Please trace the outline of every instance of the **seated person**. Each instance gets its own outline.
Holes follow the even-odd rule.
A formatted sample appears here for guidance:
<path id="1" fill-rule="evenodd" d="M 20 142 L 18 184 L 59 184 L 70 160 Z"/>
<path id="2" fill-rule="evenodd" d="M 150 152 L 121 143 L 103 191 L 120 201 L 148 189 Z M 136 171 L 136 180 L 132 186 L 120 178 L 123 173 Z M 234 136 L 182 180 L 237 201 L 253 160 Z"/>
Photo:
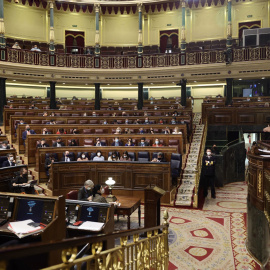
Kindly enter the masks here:
<path id="1" fill-rule="evenodd" d="M 78 146 L 77 143 L 75 139 L 72 139 L 68 146 Z"/>
<path id="2" fill-rule="evenodd" d="M 73 155 L 72 157 L 69 152 L 70 151 L 65 151 L 64 155 L 61 159 L 62 162 L 67 162 L 74 161 Z"/>
<path id="3" fill-rule="evenodd" d="M 113 134 L 121 134 L 122 133 L 122 129 L 119 127 L 117 127 L 116 132 Z"/>
<path id="4" fill-rule="evenodd" d="M 55 162 L 55 158 L 51 155 L 47 158 L 46 157 L 45 164 L 45 171 L 47 176 L 49 177 L 49 170 L 52 164 L 53 163 Z"/>
<path id="5" fill-rule="evenodd" d="M 127 114 L 124 110 L 122 113 L 122 116 L 127 116 Z"/>
<path id="6" fill-rule="evenodd" d="M 48 116 L 48 113 L 47 112 L 43 112 L 43 116 L 46 117 Z"/>
<path id="7" fill-rule="evenodd" d="M 42 148 L 49 147 L 49 146 L 46 142 L 45 138 L 42 138 L 40 142 L 37 146 L 37 148 Z"/>
<path id="8" fill-rule="evenodd" d="M 73 95 L 72 100 L 78 100 L 78 99 L 75 95 L 74 97 Z"/>
<path id="9" fill-rule="evenodd" d="M 53 112 L 51 112 L 50 116 L 53 117 L 55 117 L 55 113 Z"/>
<path id="10" fill-rule="evenodd" d="M 142 128 L 139 128 L 139 134 L 144 134 L 145 132 L 146 131 Z"/>
<path id="11" fill-rule="evenodd" d="M 145 111 L 144 114 L 144 116 L 148 116 L 148 112 Z"/>
<path id="12" fill-rule="evenodd" d="M 133 110 L 138 110 L 138 109 L 137 105 L 135 105 Z"/>
<path id="13" fill-rule="evenodd" d="M 133 124 L 141 124 L 141 123 L 140 119 L 136 119 L 136 121 L 135 119 Z"/>
<path id="14" fill-rule="evenodd" d="M 175 110 L 172 114 L 173 118 L 174 117 L 178 116 L 178 112 L 176 111 Z"/>
<path id="15" fill-rule="evenodd" d="M 155 134 L 154 129 L 151 127 L 149 131 L 150 134 Z"/>
<path id="16" fill-rule="evenodd" d="M 72 131 L 72 134 L 79 134 L 79 130 L 76 128 L 75 127 Z"/>
<path id="17" fill-rule="evenodd" d="M 32 180 L 28 181 L 28 172 L 27 168 L 21 168 L 20 173 L 20 175 L 17 175 L 15 179 L 12 184 L 13 190 L 13 192 L 20 193 L 24 192 L 30 194 L 34 194 L 34 187 L 33 187 L 29 185 L 27 186 L 26 184 L 30 183 Z"/>
<path id="18" fill-rule="evenodd" d="M 99 137 L 95 139 L 97 140 L 96 141 L 95 146 L 106 146 L 106 143 L 102 142 L 101 141 Z"/>
<path id="19" fill-rule="evenodd" d="M 16 162 L 15 164 L 13 154 L 7 154 L 7 156 L 8 160 L 7 160 L 2 163 L 2 167 L 5 167 L 16 166 Z"/>
<path id="20" fill-rule="evenodd" d="M 48 128 L 43 128 L 42 133 L 43 135 L 52 134 L 46 129 Z"/>
<path id="21" fill-rule="evenodd" d="M 106 119 L 104 119 L 102 124 L 106 125 L 107 124 L 108 124 Z"/>
<path id="22" fill-rule="evenodd" d="M 182 133 L 179 128 L 180 127 L 175 127 L 172 133 L 173 134 L 182 134 Z"/>
<path id="23" fill-rule="evenodd" d="M 39 49 L 37 45 L 33 45 L 35 46 L 31 48 L 31 51 L 41 52 L 41 50 Z"/>
<path id="24" fill-rule="evenodd" d="M 174 116 L 171 120 L 171 124 L 177 124 L 177 121 L 175 117 Z"/>
<path id="25" fill-rule="evenodd" d="M 51 119 L 50 121 L 45 124 L 50 124 L 51 125 L 56 124 L 55 120 Z"/>
<path id="26" fill-rule="evenodd" d="M 99 149 L 96 153 L 96 155 L 93 159 L 93 161 L 104 161 L 105 160 L 103 155 L 102 154 L 100 150 Z"/>
<path id="27" fill-rule="evenodd" d="M 126 142 L 125 146 L 134 146 L 136 145 L 132 142 L 132 138 L 128 138 L 127 143 Z"/>
<path id="28" fill-rule="evenodd" d="M 58 134 L 66 134 L 66 130 L 65 132 L 63 128 L 59 128 L 61 129 L 57 129 L 59 130 L 55 133 Z"/>
<path id="29" fill-rule="evenodd" d="M 88 161 L 89 160 L 87 156 L 86 157 L 86 153 L 83 152 L 77 160 L 78 161 Z"/>
<path id="30" fill-rule="evenodd" d="M 25 130 L 24 132 L 23 130 L 22 136 L 24 147 L 25 145 L 25 141 L 27 137 L 27 135 L 33 134 L 37 134 L 36 133 L 33 129 L 32 131 L 29 125 L 26 125 Z"/>
<path id="31" fill-rule="evenodd" d="M 129 128 L 125 128 L 124 133 L 125 134 L 130 134 L 131 132 Z"/>
<path id="32" fill-rule="evenodd" d="M 120 107 L 119 105 L 118 110 L 122 110 L 121 105 Z"/>
<path id="33" fill-rule="evenodd" d="M 125 119 L 125 124 L 129 124 L 129 120 L 127 119 Z"/>
<path id="34" fill-rule="evenodd" d="M 53 143 L 52 147 L 61 147 L 65 146 L 65 143 L 63 142 L 61 137 L 58 137 L 56 141 L 56 142 Z"/>
<path id="35" fill-rule="evenodd" d="M 10 144 L 9 146 L 7 141 L 3 141 L 1 145 L 0 143 L 0 150 L 10 149 Z"/>
<path id="36" fill-rule="evenodd" d="M 111 153 L 113 154 L 110 156 L 109 155 L 108 161 L 119 161 L 118 153 L 115 151 Z"/>
<path id="37" fill-rule="evenodd" d="M 13 46 L 11 47 L 14 49 L 21 49 L 21 47 L 20 47 L 18 42 L 15 42 Z"/>
<path id="38" fill-rule="evenodd" d="M 92 201 L 92 190 L 94 186 L 94 183 L 90 180 L 86 180 L 83 187 L 79 189 L 78 194 L 78 200 L 87 201 Z"/>
<path id="39" fill-rule="evenodd" d="M 86 117 L 87 115 L 87 113 L 85 111 L 83 114 L 83 117 Z"/>
<path id="40" fill-rule="evenodd" d="M 107 202 L 106 198 L 101 195 L 104 193 L 104 190 L 101 185 L 98 184 L 94 186 L 93 191 L 93 197 L 92 201 L 95 202 L 103 203 L 107 203 Z"/>
<path id="41" fill-rule="evenodd" d="M 157 137 L 155 140 L 155 143 L 151 146 L 156 147 L 162 147 L 163 145 L 163 143 L 162 145 Z"/>
<path id="42" fill-rule="evenodd" d="M 120 158 L 120 161 L 131 161 L 131 158 L 129 156 L 127 151 L 126 150 Z"/>
<path id="43" fill-rule="evenodd" d="M 139 141 L 138 146 L 144 147 L 149 146 L 149 143 L 145 140 L 144 136 L 142 139 L 141 137 L 140 143 Z"/>
<path id="44" fill-rule="evenodd" d="M 95 111 L 93 111 L 92 114 L 93 117 L 96 117 L 97 115 Z"/>
<path id="45" fill-rule="evenodd" d="M 146 117 L 144 123 L 145 124 L 150 124 L 149 119 L 150 118 Z"/>
<path id="46" fill-rule="evenodd" d="M 158 152 L 157 157 L 158 158 L 153 158 L 151 162 L 165 162 L 164 156 L 162 152 Z"/>
<path id="47" fill-rule="evenodd" d="M 166 127 L 163 132 L 165 134 L 170 134 L 171 133 L 169 128 L 167 127 Z"/>
<path id="48" fill-rule="evenodd" d="M 118 137 L 115 137 L 114 142 L 113 141 L 112 146 L 123 146 L 123 144 L 121 140 L 120 141 Z"/>
<path id="49" fill-rule="evenodd" d="M 160 119 L 159 120 L 158 124 L 164 124 L 164 122 L 162 118 Z"/>

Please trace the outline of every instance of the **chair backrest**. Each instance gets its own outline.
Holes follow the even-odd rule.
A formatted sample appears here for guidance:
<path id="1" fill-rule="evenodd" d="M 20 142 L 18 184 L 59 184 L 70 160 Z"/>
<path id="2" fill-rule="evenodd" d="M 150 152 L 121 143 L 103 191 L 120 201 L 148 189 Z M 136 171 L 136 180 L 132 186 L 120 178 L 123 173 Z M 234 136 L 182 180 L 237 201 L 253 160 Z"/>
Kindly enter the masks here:
<path id="1" fill-rule="evenodd" d="M 79 124 L 88 124 L 88 120 L 86 119 L 81 119 L 83 120 L 79 120 Z"/>
<path id="2" fill-rule="evenodd" d="M 92 134 L 93 132 L 93 130 L 91 129 L 83 129 L 83 134 Z"/>
<path id="3" fill-rule="evenodd" d="M 93 140 L 94 139 L 84 139 L 84 146 L 93 146 L 94 145 Z"/>
<path id="4" fill-rule="evenodd" d="M 73 119 L 69 120 L 71 119 L 67 120 L 67 123 L 70 124 L 76 124 L 76 120 L 71 120 Z"/>
<path id="5" fill-rule="evenodd" d="M 104 132 L 104 130 L 102 129 L 95 129 L 95 134 L 103 134 Z"/>
<path id="6" fill-rule="evenodd" d="M 65 124 L 64 121 L 60 120 L 62 121 L 59 120 L 54 122 L 57 124 Z"/>
<path id="7" fill-rule="evenodd" d="M 31 120 L 31 124 L 41 124 L 41 120 Z"/>
<path id="8" fill-rule="evenodd" d="M 62 113 L 62 116 L 70 116 L 70 113 Z"/>
<path id="9" fill-rule="evenodd" d="M 181 168 L 181 161 L 177 160 L 171 160 L 171 173 L 172 177 L 178 177 L 180 176 Z"/>
<path id="10" fill-rule="evenodd" d="M 8 160 L 7 157 L 8 156 L 0 156 L 0 168 L 1 168 L 4 161 Z"/>
<path id="11" fill-rule="evenodd" d="M 78 191 L 77 190 L 73 190 L 69 192 L 68 192 L 66 196 L 67 196 L 67 199 L 73 200 L 77 200 L 78 198 Z"/>
<path id="12" fill-rule="evenodd" d="M 150 156 L 149 153 L 150 152 L 138 152 L 138 161 L 149 161 Z"/>
<path id="13" fill-rule="evenodd" d="M 128 152 L 128 154 L 131 159 L 131 161 L 135 161 L 136 159 L 136 154 L 133 152 Z"/>
<path id="14" fill-rule="evenodd" d="M 98 124 L 98 120 L 89 120 L 89 124 Z"/>

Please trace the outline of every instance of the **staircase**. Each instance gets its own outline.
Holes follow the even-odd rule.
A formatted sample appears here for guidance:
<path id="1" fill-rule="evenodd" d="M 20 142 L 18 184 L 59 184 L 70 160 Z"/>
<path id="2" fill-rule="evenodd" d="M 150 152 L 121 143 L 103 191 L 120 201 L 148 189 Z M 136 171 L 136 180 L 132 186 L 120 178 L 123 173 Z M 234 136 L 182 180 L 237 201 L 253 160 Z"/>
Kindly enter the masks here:
<path id="1" fill-rule="evenodd" d="M 184 167 L 179 187 L 178 188 L 175 201 L 175 205 L 180 206 L 193 206 L 194 200 L 197 195 L 200 171 L 201 169 L 201 160 L 204 148 L 204 142 L 205 126 L 201 122 L 201 113 L 196 113 L 193 120 L 194 126 L 193 134 L 192 139 Z"/>

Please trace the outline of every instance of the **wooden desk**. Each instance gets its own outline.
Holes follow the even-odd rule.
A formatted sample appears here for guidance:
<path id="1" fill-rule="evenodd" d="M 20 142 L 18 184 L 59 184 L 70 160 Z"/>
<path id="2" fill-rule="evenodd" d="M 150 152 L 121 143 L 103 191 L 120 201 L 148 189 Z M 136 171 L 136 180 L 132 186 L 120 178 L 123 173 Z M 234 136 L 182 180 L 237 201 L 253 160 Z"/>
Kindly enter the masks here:
<path id="1" fill-rule="evenodd" d="M 123 216 L 127 215 L 127 227 L 129 231 L 130 229 L 130 217 L 133 212 L 137 209 L 138 209 L 138 214 L 139 228 L 141 225 L 141 210 L 140 203 L 141 205 L 141 200 L 140 198 L 125 196 L 118 195 L 117 198 L 119 202 L 122 204 L 115 209 L 115 214 L 117 214 L 117 221 L 119 221 L 119 215 L 123 215 Z"/>

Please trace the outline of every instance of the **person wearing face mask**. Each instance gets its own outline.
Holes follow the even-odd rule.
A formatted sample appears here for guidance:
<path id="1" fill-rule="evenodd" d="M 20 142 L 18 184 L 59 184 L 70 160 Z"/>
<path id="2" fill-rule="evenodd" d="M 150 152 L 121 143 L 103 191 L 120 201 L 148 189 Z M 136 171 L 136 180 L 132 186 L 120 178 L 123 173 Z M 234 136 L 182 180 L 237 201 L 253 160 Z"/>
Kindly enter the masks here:
<path id="1" fill-rule="evenodd" d="M 82 153 L 78 159 L 76 160 L 79 161 L 88 161 L 89 160 L 85 153 Z"/>
<path id="2" fill-rule="evenodd" d="M 135 146 L 133 142 L 132 143 L 132 138 L 129 138 L 126 144 L 124 145 L 127 146 Z"/>
<path id="3" fill-rule="evenodd" d="M 25 130 L 26 131 L 23 131 L 22 135 L 23 143 L 24 147 L 25 145 L 25 141 L 27 137 L 27 135 L 33 134 L 37 134 L 36 133 L 33 129 L 32 131 L 29 125 L 26 125 Z"/>
<path id="4" fill-rule="evenodd" d="M 3 141 L 1 145 L 0 143 L 0 150 L 3 150 L 10 149 L 10 146 L 9 146 L 7 141 Z"/>
<path id="5" fill-rule="evenodd" d="M 110 157 L 109 155 L 108 161 L 119 161 L 119 159 L 118 154 L 115 150 Z"/>
<path id="6" fill-rule="evenodd" d="M 104 161 L 105 160 L 104 157 L 104 155 L 103 157 L 101 151 L 97 151 L 96 155 L 93 159 L 93 161 Z"/>
<path id="7" fill-rule="evenodd" d="M 215 189 L 215 166 L 216 160 L 214 156 L 212 155 L 211 150 L 212 149 L 207 149 L 206 152 L 207 155 L 203 157 L 202 166 L 203 164 L 203 171 L 202 169 L 203 175 L 203 189 L 204 197 L 207 197 L 208 193 L 208 187 L 211 186 L 211 197 L 215 199 L 216 198 Z"/>
<path id="8" fill-rule="evenodd" d="M 125 119 L 125 124 L 129 124 L 129 120 L 127 119 Z"/>
<path id="9" fill-rule="evenodd" d="M 104 193 L 104 190 L 101 185 L 98 184 L 94 186 L 93 191 L 93 202 L 106 203 L 107 203 L 107 202 L 106 198 L 101 195 Z"/>
<path id="10" fill-rule="evenodd" d="M 159 139 L 155 139 L 155 143 L 151 146 L 156 147 L 161 147 L 164 145 L 160 143 Z"/>
<path id="11" fill-rule="evenodd" d="M 131 161 L 131 158 L 129 156 L 127 151 L 126 150 L 120 158 L 120 161 Z"/>
<path id="12" fill-rule="evenodd" d="M 140 143 L 139 141 L 138 146 L 145 147 L 149 146 L 149 143 L 145 140 L 144 136 L 142 139 L 141 137 Z"/>
<path id="13" fill-rule="evenodd" d="M 119 127 L 117 127 L 116 132 L 113 134 L 121 134 L 122 133 L 122 129 Z"/>
<path id="14" fill-rule="evenodd" d="M 83 187 L 79 189 L 78 194 L 78 200 L 87 201 L 92 201 L 92 190 L 94 186 L 94 185 L 93 181 L 89 180 L 86 180 Z"/>
<path id="15" fill-rule="evenodd" d="M 154 129 L 152 128 L 150 128 L 149 133 L 151 134 L 155 134 Z"/>
<path id="16" fill-rule="evenodd" d="M 139 128 L 139 134 L 144 134 L 145 132 L 146 131 L 142 128 Z"/>
<path id="17" fill-rule="evenodd" d="M 107 124 L 107 120 L 105 118 L 103 121 L 104 126 L 105 125 Z"/>
<path id="18" fill-rule="evenodd" d="M 106 146 L 106 143 L 102 142 L 99 137 L 95 139 L 97 140 L 96 141 L 95 146 Z"/>
<path id="19" fill-rule="evenodd" d="M 49 147 L 49 146 L 46 142 L 45 138 L 42 138 L 41 141 L 37 146 L 37 148 L 42 148 Z"/>
<path id="20" fill-rule="evenodd" d="M 65 151 L 64 155 L 61 159 L 62 162 L 67 162 L 74 161 L 74 159 L 72 155 L 70 155 L 69 151 Z"/>
<path id="21" fill-rule="evenodd" d="M 7 160 L 2 163 L 2 167 L 5 167 L 16 166 L 16 163 L 14 162 L 14 158 L 12 154 L 7 154 L 7 156 L 8 160 Z"/>
<path id="22" fill-rule="evenodd" d="M 26 185 L 29 181 L 29 183 L 33 180 L 28 181 L 28 172 L 27 168 L 21 168 L 20 173 L 20 175 L 16 176 L 16 177 L 12 184 L 13 190 L 13 192 L 17 193 L 21 193 L 24 192 L 28 194 L 34 194 L 34 187 L 33 187 L 29 185 L 26 186 Z"/>
<path id="23" fill-rule="evenodd" d="M 61 147 L 65 146 L 65 143 L 63 142 L 61 137 L 57 137 L 56 143 L 55 141 L 52 146 L 53 147 Z"/>
<path id="24" fill-rule="evenodd" d="M 78 146 L 76 140 L 75 139 L 71 139 L 71 140 L 68 146 Z"/>
<path id="25" fill-rule="evenodd" d="M 145 124 L 150 124 L 149 119 L 150 118 L 146 117 L 144 123 Z"/>
<path id="26" fill-rule="evenodd" d="M 113 141 L 112 146 L 123 146 L 122 140 L 121 142 L 118 137 L 115 137 L 114 142 Z"/>

